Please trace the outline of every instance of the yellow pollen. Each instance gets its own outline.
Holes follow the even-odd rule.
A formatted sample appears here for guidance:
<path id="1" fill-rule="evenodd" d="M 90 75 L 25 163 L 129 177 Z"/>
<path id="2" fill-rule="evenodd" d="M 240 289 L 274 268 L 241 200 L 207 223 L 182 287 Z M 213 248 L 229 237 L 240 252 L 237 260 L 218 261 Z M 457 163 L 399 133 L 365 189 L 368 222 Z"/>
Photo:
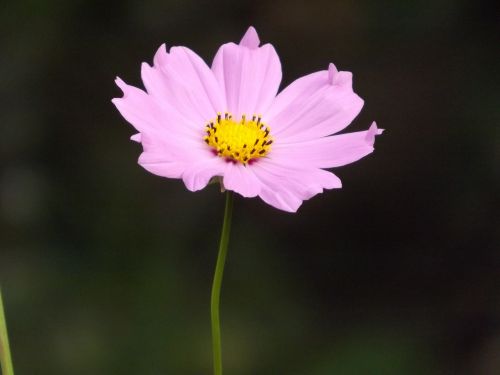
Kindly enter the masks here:
<path id="1" fill-rule="evenodd" d="M 254 116 L 248 120 L 244 114 L 239 121 L 234 120 L 230 114 L 226 112 L 223 117 L 219 112 L 215 119 L 206 125 L 206 135 L 203 140 L 221 157 L 239 162 L 245 165 L 252 160 L 265 156 L 269 151 L 273 140 L 270 134 L 270 128 L 261 122 L 261 116 Z"/>

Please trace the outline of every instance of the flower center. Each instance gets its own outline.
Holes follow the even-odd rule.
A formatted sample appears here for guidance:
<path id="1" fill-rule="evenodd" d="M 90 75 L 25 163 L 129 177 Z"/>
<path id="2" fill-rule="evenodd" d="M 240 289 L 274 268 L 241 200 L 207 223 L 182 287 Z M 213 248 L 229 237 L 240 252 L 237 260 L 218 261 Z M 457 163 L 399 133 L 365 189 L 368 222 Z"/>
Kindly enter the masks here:
<path id="1" fill-rule="evenodd" d="M 207 124 L 206 129 L 207 136 L 204 137 L 204 141 L 213 148 L 217 155 L 225 158 L 230 161 L 232 160 L 246 164 L 253 160 L 266 155 L 269 151 L 273 140 L 270 136 L 270 129 L 265 124 L 261 122 L 261 117 L 254 115 L 251 120 L 247 120 L 245 115 L 242 116 L 240 121 L 235 121 L 230 114 L 226 112 L 223 117 L 219 112 L 217 118 Z"/>

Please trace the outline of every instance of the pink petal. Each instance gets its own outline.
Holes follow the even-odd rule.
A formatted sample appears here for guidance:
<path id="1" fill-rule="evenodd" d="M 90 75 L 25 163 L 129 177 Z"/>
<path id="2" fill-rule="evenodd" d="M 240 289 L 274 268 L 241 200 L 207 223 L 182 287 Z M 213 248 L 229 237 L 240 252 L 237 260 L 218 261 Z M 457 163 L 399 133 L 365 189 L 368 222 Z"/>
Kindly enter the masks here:
<path id="1" fill-rule="evenodd" d="M 244 166 L 238 163 L 227 163 L 224 175 L 223 183 L 225 189 L 237 192 L 244 197 L 254 197 L 258 195 L 261 188 L 261 184 L 254 174 L 252 170 L 251 166 Z"/>
<path id="2" fill-rule="evenodd" d="M 186 119 L 182 118 L 174 108 L 165 103 L 161 104 L 152 96 L 133 86 L 128 85 L 117 77 L 116 83 L 123 91 L 123 98 L 114 98 L 112 101 L 125 119 L 135 127 L 140 133 L 149 132 L 154 132 L 166 137 L 175 139 L 177 137 L 198 141 L 203 135 L 203 128 L 196 129 L 190 128 Z"/>
<path id="3" fill-rule="evenodd" d="M 262 170 L 263 169 L 276 176 L 283 181 L 285 181 L 282 186 L 287 186 L 303 199 L 306 200 L 326 189 L 341 188 L 342 186 L 340 179 L 332 173 L 315 167 L 309 168 L 299 167 L 278 162 L 271 159 L 262 159 L 262 161 L 257 162 L 255 165 Z"/>
<path id="4" fill-rule="evenodd" d="M 143 151 L 139 158 L 139 164 L 151 173 L 164 177 L 173 178 L 180 178 L 186 169 L 191 165 L 213 157 L 213 154 L 206 148 L 204 144 L 200 144 L 199 146 L 187 145 L 179 141 L 175 142 L 170 138 L 161 137 L 154 133 L 141 133 L 141 142 L 143 146 Z"/>
<path id="5" fill-rule="evenodd" d="M 168 55 L 167 48 L 165 44 L 162 44 L 159 48 L 155 54 L 153 59 L 154 67 L 158 69 L 166 68 L 166 67 L 168 63 Z"/>
<path id="6" fill-rule="evenodd" d="M 157 155 L 161 155 L 162 158 L 166 158 L 170 160 L 175 160 L 193 162 L 213 157 L 213 154 L 203 141 L 199 140 L 195 141 L 187 140 L 181 138 L 167 137 L 159 133 L 151 132 L 146 133 L 141 133 L 141 143 L 143 147 L 143 152 Z"/>
<path id="7" fill-rule="evenodd" d="M 262 113 L 269 107 L 277 93 L 282 76 L 280 60 L 273 46 L 269 44 L 259 47 L 259 40 L 254 28 L 250 28 L 245 35 L 239 45 L 232 43 L 224 44 L 217 52 L 212 65 L 212 70 L 226 97 L 227 110 L 232 113 L 235 118 L 239 119 L 242 114 L 249 116 Z"/>
<path id="8" fill-rule="evenodd" d="M 340 188 L 341 183 L 337 176 L 330 172 L 315 168 L 301 169 L 276 163 L 269 159 L 262 159 L 252 165 L 252 170 L 261 182 L 262 186 L 259 196 L 267 203 L 277 208 L 290 212 L 296 212 L 304 200 L 306 200 L 321 192 L 325 189 Z"/>
<path id="9" fill-rule="evenodd" d="M 332 168 L 348 164 L 358 160 L 372 152 L 375 139 L 375 136 L 381 134 L 383 130 L 377 128 L 375 121 L 371 126 L 368 131 L 355 132 L 332 136 L 310 141 L 285 144 L 276 144 L 269 156 L 274 161 L 281 163 L 288 164 L 292 163 L 298 167 Z"/>
<path id="10" fill-rule="evenodd" d="M 142 153 L 139 159 L 138 163 L 145 169 L 151 173 L 160 176 L 168 178 L 181 178 L 181 177 L 185 170 L 187 165 L 185 162 L 176 161 L 172 161 L 166 160 L 161 158 L 154 155 L 146 153 Z"/>
<path id="11" fill-rule="evenodd" d="M 342 71 L 338 71 L 334 64 L 330 62 L 328 69 L 328 79 L 331 85 L 341 86 L 346 86 L 352 89 L 352 73 L 350 72 Z"/>
<path id="12" fill-rule="evenodd" d="M 118 79 L 117 83 L 124 93 L 123 98 L 114 98 L 113 102 L 122 114 L 140 133 L 140 139 L 144 149 L 139 159 L 139 164 L 152 173 L 165 177 L 176 178 L 182 178 L 189 190 L 195 191 L 204 188 L 213 175 L 222 175 L 226 166 L 224 160 L 215 156 L 203 141 L 204 123 L 200 123 L 198 130 L 189 125 L 189 121 L 168 102 L 161 102 L 159 99 L 157 83 L 152 81 L 148 85 L 151 90 L 151 95 Z M 142 68 L 148 81 L 149 75 L 154 69 L 147 66 Z M 180 87 L 179 95 L 182 96 L 183 92 Z M 134 139 L 139 139 L 136 135 Z"/>
<path id="13" fill-rule="evenodd" d="M 338 72 L 333 64 L 330 64 L 329 69 L 308 75 L 293 82 L 278 95 L 270 108 L 265 114 L 264 119 L 271 127 L 272 133 L 276 137 L 276 141 L 283 143 L 310 140 L 333 134 L 340 131 L 350 124 L 360 111 L 363 105 L 363 100 L 352 91 L 352 74 L 348 72 Z"/>
<path id="14" fill-rule="evenodd" d="M 173 79 L 169 78 L 160 70 L 150 66 L 144 62 L 141 67 L 141 75 L 149 97 L 159 107 L 169 112 L 171 116 L 177 119 L 176 124 L 182 124 L 182 128 L 186 131 L 198 131 L 204 125 L 203 112 L 198 106 L 192 107 L 190 111 L 185 104 L 181 104 L 193 100 L 191 94 L 187 94 L 185 89 L 178 89 L 178 94 L 176 95 L 172 88 L 175 84 L 172 83 Z"/>
<path id="15" fill-rule="evenodd" d="M 258 174 L 259 181 L 260 179 L 263 185 L 259 194 L 259 195 L 262 200 L 268 204 L 278 209 L 292 213 L 296 212 L 302 203 L 302 200 L 288 190 L 282 187 L 279 180 L 263 171 Z"/>
<path id="16" fill-rule="evenodd" d="M 155 64 L 153 68 L 144 63 L 142 67 L 142 78 L 149 94 L 157 98 L 161 102 L 168 103 L 177 110 L 186 118 L 190 119 L 194 126 L 203 126 L 206 122 L 215 117 L 218 111 L 223 111 L 226 107 L 223 94 L 211 70 L 197 54 L 185 47 L 172 47 L 168 54 L 163 44 L 153 59 Z"/>
<path id="17" fill-rule="evenodd" d="M 199 162 L 190 164 L 184 171 L 182 175 L 182 178 L 188 190 L 193 191 L 197 191 L 206 187 L 212 177 L 217 176 L 222 176 L 226 166 L 224 160 L 218 156 L 212 155 L 212 157 Z"/>
<path id="18" fill-rule="evenodd" d="M 256 29 L 252 26 L 249 27 L 249 28 L 242 38 L 239 44 L 241 46 L 248 47 L 246 48 L 254 49 L 258 48 L 260 44 L 260 40 L 256 31 Z"/>
<path id="19" fill-rule="evenodd" d="M 139 132 L 151 129 L 156 129 L 161 127 L 161 110 L 156 107 L 145 92 L 133 86 L 127 85 L 124 81 L 117 77 L 115 82 L 121 89 L 123 93 L 123 98 L 114 98 L 112 101 L 124 118 L 136 128 Z"/>

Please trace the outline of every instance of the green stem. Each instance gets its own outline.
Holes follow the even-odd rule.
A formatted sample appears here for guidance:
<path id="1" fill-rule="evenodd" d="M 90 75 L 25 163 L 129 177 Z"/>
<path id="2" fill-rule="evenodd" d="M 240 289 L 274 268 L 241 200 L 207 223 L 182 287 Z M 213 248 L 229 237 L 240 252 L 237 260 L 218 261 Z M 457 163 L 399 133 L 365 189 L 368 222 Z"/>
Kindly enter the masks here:
<path id="1" fill-rule="evenodd" d="M 213 356 L 214 375 L 222 375 L 222 362 L 221 339 L 219 311 L 220 301 L 220 293 L 226 256 L 227 255 L 227 251 L 231 226 L 233 203 L 233 193 L 230 191 L 226 191 L 226 197 L 225 210 L 218 255 L 212 287 L 211 300 L 211 316 L 212 334 Z"/>
<path id="2" fill-rule="evenodd" d="M 2 375 L 14 375 L 10 349 L 7 329 L 4 310 L 1 289 L 0 290 L 0 358 L 2 373 Z"/>

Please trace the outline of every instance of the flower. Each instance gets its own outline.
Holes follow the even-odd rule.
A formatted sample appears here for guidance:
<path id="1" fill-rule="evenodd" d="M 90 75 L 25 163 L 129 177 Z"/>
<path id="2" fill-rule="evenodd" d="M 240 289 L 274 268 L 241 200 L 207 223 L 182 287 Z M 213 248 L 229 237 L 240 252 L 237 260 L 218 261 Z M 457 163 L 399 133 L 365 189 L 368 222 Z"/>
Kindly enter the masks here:
<path id="1" fill-rule="evenodd" d="M 333 64 L 329 64 L 328 69 L 310 74 L 296 80 L 278 94 L 282 75 L 279 57 L 271 44 L 261 45 L 255 28 L 250 27 L 238 44 L 228 43 L 220 46 L 210 69 L 197 54 L 185 47 L 171 47 L 169 52 L 163 44 L 155 54 L 153 67 L 143 62 L 141 74 L 147 92 L 129 85 L 117 77 L 116 84 L 123 90 L 123 97 L 112 100 L 120 112 L 139 132 L 130 138 L 141 143 L 143 150 L 138 163 L 151 173 L 164 177 L 181 179 L 190 191 L 202 190 L 213 178 L 219 178 L 224 188 L 238 193 L 244 197 L 259 197 L 273 207 L 295 213 L 303 202 L 326 189 L 341 188 L 340 178 L 325 169 L 342 166 L 353 162 L 372 152 L 375 138 L 381 131 L 374 122 L 367 131 L 333 135 L 347 127 L 360 111 L 364 101 L 352 91 L 352 73 L 337 70 Z"/>

